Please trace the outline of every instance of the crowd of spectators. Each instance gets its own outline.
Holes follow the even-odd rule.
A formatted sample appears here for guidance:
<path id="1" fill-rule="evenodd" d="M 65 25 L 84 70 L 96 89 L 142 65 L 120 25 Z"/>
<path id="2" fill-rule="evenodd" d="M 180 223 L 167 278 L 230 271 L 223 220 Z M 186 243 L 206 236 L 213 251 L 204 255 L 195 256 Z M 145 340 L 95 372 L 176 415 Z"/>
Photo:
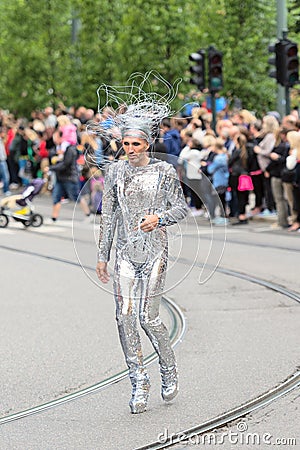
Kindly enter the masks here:
<path id="1" fill-rule="evenodd" d="M 186 199 L 193 215 L 206 217 L 216 225 L 245 225 L 255 215 L 276 217 L 273 229 L 300 230 L 300 121 L 297 109 L 282 118 L 276 111 L 269 111 L 261 119 L 246 109 L 221 113 L 213 128 L 211 112 L 206 107 L 194 105 L 189 116 L 181 116 L 163 119 L 160 133 L 153 145 L 152 154 L 173 164 L 179 175 Z M 5 111 L 0 111 L 0 180 L 4 195 L 10 195 L 12 191 L 28 185 L 33 177 L 47 177 L 47 190 L 54 192 L 54 206 L 67 198 L 74 200 L 83 186 L 83 193 L 88 195 L 88 204 L 80 200 L 83 211 L 87 216 L 92 212 L 101 212 L 101 193 L 103 189 L 103 178 L 106 162 L 125 157 L 122 147 L 118 140 L 113 138 L 109 141 L 104 141 L 88 130 L 87 124 L 102 122 L 102 126 L 113 127 L 115 111 L 110 107 L 105 108 L 101 115 L 93 110 L 81 106 L 77 108 L 61 106 L 56 110 L 49 106 L 41 111 L 33 111 L 30 119 L 18 118 Z M 57 220 L 59 207 L 53 208 L 52 219 Z M 72 171 L 72 181 L 79 189 L 68 189 Z M 69 159 L 73 160 L 72 170 L 66 166 Z M 72 158 L 68 147 L 77 149 Z M 249 193 L 253 203 L 249 204 Z"/>

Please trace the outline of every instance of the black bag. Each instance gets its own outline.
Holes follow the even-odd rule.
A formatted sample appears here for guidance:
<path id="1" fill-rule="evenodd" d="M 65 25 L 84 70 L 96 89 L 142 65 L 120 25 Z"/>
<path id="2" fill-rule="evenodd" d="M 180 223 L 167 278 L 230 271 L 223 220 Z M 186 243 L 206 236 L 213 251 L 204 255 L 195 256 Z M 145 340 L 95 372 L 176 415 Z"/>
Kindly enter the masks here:
<path id="1" fill-rule="evenodd" d="M 292 183 L 295 181 L 296 171 L 295 169 L 289 170 L 288 168 L 284 167 L 281 173 L 281 176 L 282 182 Z"/>

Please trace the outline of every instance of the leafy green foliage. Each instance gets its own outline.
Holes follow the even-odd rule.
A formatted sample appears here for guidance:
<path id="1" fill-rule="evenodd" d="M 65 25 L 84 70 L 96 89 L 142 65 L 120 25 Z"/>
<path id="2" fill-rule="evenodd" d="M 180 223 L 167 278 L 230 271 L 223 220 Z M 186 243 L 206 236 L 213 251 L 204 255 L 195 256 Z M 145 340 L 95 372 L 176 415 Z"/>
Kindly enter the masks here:
<path id="1" fill-rule="evenodd" d="M 241 99 L 243 107 L 262 113 L 265 109 L 275 108 L 276 83 L 268 77 L 268 43 L 276 38 L 276 2 L 247 0 L 212 0 L 208 2 L 196 2 L 189 0 L 171 0 L 164 2 L 157 0 L 66 0 L 62 2 L 57 0 L 1 0 L 0 5 L 0 49 L 2 57 L 0 61 L 0 106 L 22 114 L 29 114 L 32 109 L 42 108 L 48 104 L 55 106 L 62 102 L 69 106 L 83 104 L 95 109 L 97 105 L 96 89 L 101 83 L 124 84 L 131 73 L 156 70 L 172 83 L 178 78 L 184 79 L 179 90 L 186 95 L 192 88 L 189 82 L 189 54 L 201 48 L 206 49 L 211 45 L 223 52 L 224 70 L 224 88 L 221 94 L 226 95 L 233 104 L 235 98 Z M 298 40 L 300 9 L 298 0 L 288 0 L 290 37 Z"/>

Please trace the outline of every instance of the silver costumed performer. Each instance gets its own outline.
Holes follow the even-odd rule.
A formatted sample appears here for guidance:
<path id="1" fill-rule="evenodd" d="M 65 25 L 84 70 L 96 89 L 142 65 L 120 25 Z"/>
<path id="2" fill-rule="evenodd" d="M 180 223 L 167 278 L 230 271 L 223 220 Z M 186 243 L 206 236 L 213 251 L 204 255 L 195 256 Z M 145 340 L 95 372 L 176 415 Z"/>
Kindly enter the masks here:
<path id="1" fill-rule="evenodd" d="M 102 217 L 98 257 L 99 261 L 108 261 L 115 228 L 117 228 L 116 254 L 114 276 L 114 287 L 116 306 L 116 314 L 121 343 L 125 356 L 134 392 L 138 386 L 149 392 L 149 379 L 144 364 L 140 338 L 137 326 L 137 316 L 159 357 L 163 386 L 162 393 L 166 389 L 165 399 L 171 399 L 177 380 L 175 356 L 170 344 L 168 332 L 159 315 L 161 293 L 164 287 L 168 254 L 168 246 L 166 226 L 173 224 L 186 216 L 187 212 L 186 203 L 174 168 L 166 162 L 150 159 L 148 166 L 133 167 L 126 160 L 110 164 L 105 177 L 105 189 L 103 198 Z M 138 228 L 134 230 L 146 214 L 157 214 L 161 224 L 150 233 L 145 233 Z M 172 389 L 168 397 L 168 387 L 171 383 Z"/>
<path id="2" fill-rule="evenodd" d="M 153 131 L 145 118 L 141 121 L 129 117 L 120 129 L 123 147 L 129 159 L 110 163 L 106 170 L 100 231 L 97 273 L 99 278 L 104 282 L 108 281 L 107 263 L 110 259 L 110 253 L 115 231 L 117 232 L 115 264 L 113 282 L 116 307 L 116 316 L 121 345 L 124 353 L 132 385 L 132 397 L 129 404 L 132 413 L 140 413 L 146 410 L 150 386 L 149 378 L 143 360 L 143 355 L 137 321 L 139 317 L 140 325 L 146 333 L 158 355 L 162 382 L 162 398 L 167 401 L 172 400 L 178 392 L 178 383 L 176 361 L 167 330 L 159 315 L 159 309 L 166 276 L 168 252 L 167 226 L 177 223 L 187 215 L 188 210 L 176 172 L 172 165 L 150 157 L 147 152 L 152 141 L 151 135 Z"/>

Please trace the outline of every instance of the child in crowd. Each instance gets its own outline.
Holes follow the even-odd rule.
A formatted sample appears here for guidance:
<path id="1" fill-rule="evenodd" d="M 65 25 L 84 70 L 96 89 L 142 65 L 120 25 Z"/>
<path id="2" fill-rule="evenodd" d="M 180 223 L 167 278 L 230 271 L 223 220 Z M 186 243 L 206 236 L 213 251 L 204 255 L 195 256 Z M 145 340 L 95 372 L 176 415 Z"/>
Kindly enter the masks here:
<path id="1" fill-rule="evenodd" d="M 215 225 L 223 225 L 227 223 L 226 214 L 226 201 L 225 196 L 228 185 L 229 174 L 228 167 L 228 160 L 227 153 L 223 140 L 218 138 L 215 142 L 213 146 L 213 150 L 216 154 L 213 160 L 207 167 L 208 173 L 212 175 L 212 182 L 215 189 L 219 197 L 221 202 L 220 209 L 220 216 L 212 220 Z"/>
<path id="2" fill-rule="evenodd" d="M 92 166 L 91 171 L 92 176 L 90 180 L 91 196 L 91 208 L 90 206 L 91 211 L 95 214 L 101 214 L 102 210 L 102 202 L 104 186 L 104 177 L 101 170 L 96 168 L 97 167 L 93 167 Z"/>

